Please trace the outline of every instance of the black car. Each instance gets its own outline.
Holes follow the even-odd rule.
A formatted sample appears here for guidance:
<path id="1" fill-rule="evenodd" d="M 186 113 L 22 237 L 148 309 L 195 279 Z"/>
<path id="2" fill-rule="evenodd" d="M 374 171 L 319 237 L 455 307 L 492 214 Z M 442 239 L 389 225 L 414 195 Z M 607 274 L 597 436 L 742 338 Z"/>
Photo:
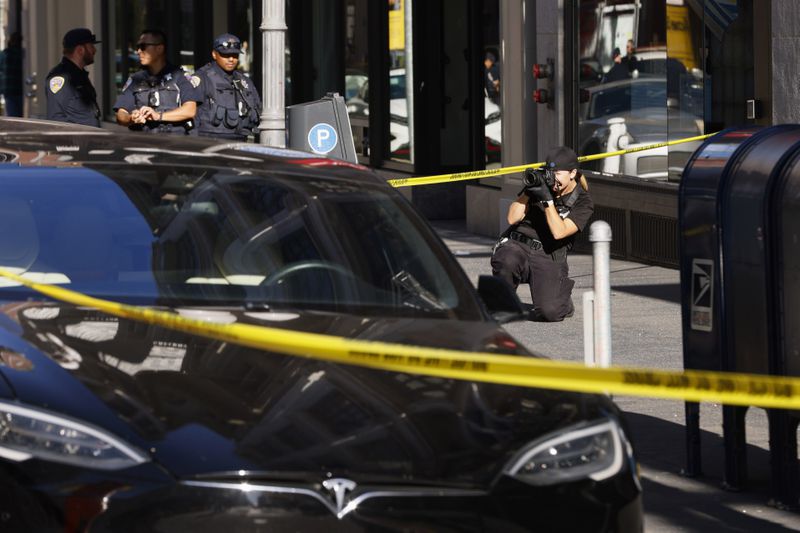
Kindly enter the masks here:
<path id="1" fill-rule="evenodd" d="M 108 315 L 94 309 L 54 301 L 3 276 L 0 291 L 0 531 L 503 531 L 642 531 L 641 492 L 633 452 L 619 411 L 607 397 L 446 379 L 363 368 L 267 352 Z M 0 269 L 104 299 L 151 307 L 216 323 L 254 324 L 365 340 L 532 357 L 500 326 L 497 317 L 511 318 L 519 300 L 509 300 L 491 278 L 481 279 L 483 300 L 442 242 L 402 196 L 366 168 L 298 152 L 251 145 L 218 145 L 209 140 L 146 136 L 50 123 L 0 119 Z"/>

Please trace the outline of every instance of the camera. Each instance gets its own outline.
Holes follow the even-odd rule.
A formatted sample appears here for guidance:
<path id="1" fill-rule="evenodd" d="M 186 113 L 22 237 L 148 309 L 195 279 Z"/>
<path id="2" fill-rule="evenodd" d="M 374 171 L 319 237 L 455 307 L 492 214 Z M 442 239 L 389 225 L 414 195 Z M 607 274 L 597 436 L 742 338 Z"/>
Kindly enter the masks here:
<path id="1" fill-rule="evenodd" d="M 148 101 L 148 105 L 151 107 L 155 108 L 159 107 L 160 103 L 160 96 L 158 91 L 154 91 L 149 94 Z"/>
<path id="2" fill-rule="evenodd" d="M 555 175 L 553 171 L 549 169 L 540 167 L 535 169 L 526 169 L 522 179 L 524 187 L 538 187 L 545 183 L 548 189 L 553 189 L 555 185 Z"/>

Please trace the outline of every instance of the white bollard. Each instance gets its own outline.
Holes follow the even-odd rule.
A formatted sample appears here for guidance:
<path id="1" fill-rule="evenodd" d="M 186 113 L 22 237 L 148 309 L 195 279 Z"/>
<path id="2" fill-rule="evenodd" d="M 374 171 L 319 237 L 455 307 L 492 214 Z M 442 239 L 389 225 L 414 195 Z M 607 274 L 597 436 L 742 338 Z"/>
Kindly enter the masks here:
<path id="1" fill-rule="evenodd" d="M 607 222 L 599 220 L 592 223 L 590 227 L 589 239 L 593 244 L 593 275 L 594 287 L 593 294 L 594 304 L 593 321 L 594 359 L 600 367 L 608 367 L 611 363 L 611 331 L 610 286 L 610 245 L 612 238 L 612 234 L 610 226 Z"/>
<path id="2" fill-rule="evenodd" d="M 624 118 L 618 117 L 607 120 L 609 130 L 609 134 L 605 149 L 606 152 L 614 152 L 620 150 L 627 139 L 627 126 Z M 616 174 L 620 172 L 621 160 L 621 156 L 606 157 L 603 161 L 603 171 L 609 173 Z"/>

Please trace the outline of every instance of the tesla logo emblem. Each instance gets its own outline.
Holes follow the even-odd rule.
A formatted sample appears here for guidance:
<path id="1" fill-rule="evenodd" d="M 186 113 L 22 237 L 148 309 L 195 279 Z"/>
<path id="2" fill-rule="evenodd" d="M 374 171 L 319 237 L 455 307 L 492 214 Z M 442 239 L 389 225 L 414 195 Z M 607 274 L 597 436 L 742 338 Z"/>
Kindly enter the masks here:
<path id="1" fill-rule="evenodd" d="M 322 486 L 333 494 L 335 501 L 337 514 L 341 513 L 345 506 L 345 501 L 347 493 L 353 491 L 356 487 L 356 483 L 351 480 L 340 478 L 333 478 L 322 481 Z"/>

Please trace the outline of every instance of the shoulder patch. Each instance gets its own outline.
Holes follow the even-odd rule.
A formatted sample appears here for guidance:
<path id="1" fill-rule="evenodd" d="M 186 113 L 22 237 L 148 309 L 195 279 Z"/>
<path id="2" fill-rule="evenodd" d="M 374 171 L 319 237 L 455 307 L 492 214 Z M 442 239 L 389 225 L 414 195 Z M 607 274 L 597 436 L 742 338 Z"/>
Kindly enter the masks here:
<path id="1" fill-rule="evenodd" d="M 200 85 L 201 81 L 201 80 L 198 76 L 194 75 L 189 78 L 190 84 L 195 88 L 196 88 Z"/>
<path id="2" fill-rule="evenodd" d="M 49 80 L 49 88 L 52 93 L 55 94 L 60 91 L 63 87 L 65 82 L 65 78 L 61 76 L 55 76 Z"/>
<path id="3" fill-rule="evenodd" d="M 123 86 L 121 90 L 123 92 L 125 92 L 127 88 L 131 85 L 132 81 L 132 77 L 129 77 Z"/>

